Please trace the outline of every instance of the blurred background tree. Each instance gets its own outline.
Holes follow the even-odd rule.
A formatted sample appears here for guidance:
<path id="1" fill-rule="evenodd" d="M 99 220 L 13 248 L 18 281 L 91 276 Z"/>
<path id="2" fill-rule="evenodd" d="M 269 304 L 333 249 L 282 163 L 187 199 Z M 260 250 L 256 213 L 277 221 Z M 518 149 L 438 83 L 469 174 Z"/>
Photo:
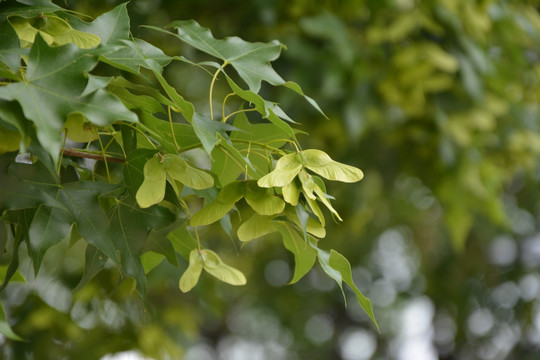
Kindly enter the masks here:
<path id="1" fill-rule="evenodd" d="M 29 340 L 24 344 L 1 339 L 0 354 L 7 359 L 112 359 L 114 354 L 130 350 L 154 359 L 429 359 L 537 359 L 540 353 L 540 307 L 539 164 L 540 18 L 538 1 L 474 0 L 309 1 L 305 0 L 203 1 L 132 0 L 129 4 L 133 33 L 166 49 L 170 39 L 137 27 L 141 24 L 163 26 L 175 19 L 195 19 L 219 37 L 237 35 L 249 41 L 279 40 L 289 46 L 275 66 L 280 74 L 301 84 L 305 92 L 316 99 L 332 120 L 325 120 L 306 106 L 298 106 L 296 97 L 269 87 L 263 90 L 279 102 L 311 135 L 300 139 L 304 145 L 325 150 L 335 159 L 364 169 L 365 179 L 355 186 L 330 185 L 345 224 L 328 224 L 327 241 L 351 260 L 357 283 L 374 304 L 381 331 L 378 335 L 351 295 L 346 308 L 335 285 L 316 269 L 294 286 L 286 286 L 293 264 L 292 256 L 273 247 L 273 237 L 247 244 L 242 250 L 258 256 L 242 259 L 250 282 L 244 288 L 233 288 L 206 278 L 189 294 L 181 294 L 177 289 L 178 270 L 163 262 L 149 274 L 149 308 L 145 313 L 128 280 L 121 280 L 115 269 L 101 273 L 82 291 L 71 295 L 66 284 L 77 284 L 82 267 L 75 260 L 82 250 L 65 243 L 46 254 L 39 281 L 29 280 L 29 285 L 12 284 L 1 296 L 17 332 Z M 196 93 L 209 78 L 190 67 L 177 65 L 168 75 L 176 79 L 175 86 Z M 61 4 L 94 16 L 114 7 L 119 1 L 65 1 Z M 214 239 L 216 247 L 230 240 L 218 229 L 203 236 Z M 194 50 L 185 45 L 181 52 L 194 55 Z"/>

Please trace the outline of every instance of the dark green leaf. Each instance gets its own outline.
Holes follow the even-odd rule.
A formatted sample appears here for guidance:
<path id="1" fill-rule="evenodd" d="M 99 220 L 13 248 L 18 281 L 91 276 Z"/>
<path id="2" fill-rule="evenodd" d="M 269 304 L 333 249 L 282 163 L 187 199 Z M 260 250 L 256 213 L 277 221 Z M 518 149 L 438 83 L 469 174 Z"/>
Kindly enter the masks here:
<path id="1" fill-rule="evenodd" d="M 194 113 L 193 118 L 193 128 L 196 134 L 200 140 L 206 152 L 211 155 L 214 147 L 218 141 L 218 133 L 225 139 L 229 138 L 225 131 L 237 131 L 238 129 L 228 124 L 217 121 L 212 120 L 205 116 L 198 113 Z"/>
<path id="2" fill-rule="evenodd" d="M 83 275 L 81 279 L 78 284 L 72 292 L 76 292 L 83 288 L 90 280 L 102 270 L 106 263 L 109 258 L 95 247 L 90 244 L 88 244 L 86 248 L 85 255 L 85 267 Z"/>
<path id="3" fill-rule="evenodd" d="M 108 125 L 115 121 L 122 120 L 138 122 L 136 115 L 128 110 L 117 98 L 103 91 L 99 90 L 86 97 L 80 97 L 87 83 L 86 74 L 95 66 L 97 59 L 86 50 L 82 50 L 73 45 L 66 45 L 52 48 L 38 35 L 30 52 L 25 82 L 13 83 L 0 88 L 0 98 L 7 100 L 18 100 L 26 117 L 36 125 L 38 138 L 42 146 L 47 149 L 52 158 L 57 161 L 62 141 L 61 131 L 64 123 L 70 113 L 75 111 L 83 113 L 92 123 L 101 126 Z"/>
<path id="4" fill-rule="evenodd" d="M 206 28 L 202 27 L 194 20 L 187 21 L 175 21 L 168 26 L 176 29 L 178 33 L 177 37 L 194 47 L 200 50 L 216 57 L 232 65 L 241 77 L 248 85 L 252 91 L 258 92 L 263 80 L 275 85 L 280 85 L 285 82 L 275 71 L 269 63 L 278 58 L 280 54 L 282 46 L 278 41 L 274 41 L 267 43 L 250 43 L 243 40 L 238 37 L 233 37 L 222 40 L 215 39 L 210 31 Z"/>
<path id="5" fill-rule="evenodd" d="M 167 236 L 170 240 L 174 248 L 184 259 L 189 260 L 190 253 L 193 249 L 197 248 L 197 241 L 193 237 L 185 225 L 177 228 L 173 231 L 168 234 Z"/>
<path id="6" fill-rule="evenodd" d="M 35 214 L 29 229 L 29 253 L 32 258 L 35 276 L 37 275 L 44 255 L 47 250 L 60 242 L 69 235 L 73 220 L 70 214 L 65 210 L 58 208 L 53 208 L 41 205 Z"/>
<path id="7" fill-rule="evenodd" d="M 16 33 L 8 21 L 3 21 L 5 22 L 0 23 L 0 62 L 5 64 L 13 74 L 17 73 L 20 67 L 21 55 L 24 51 L 20 48 L 19 44 L 19 40 Z"/>
<path id="8" fill-rule="evenodd" d="M 59 199 L 71 213 L 77 225 L 77 229 L 82 238 L 95 247 L 119 265 L 120 260 L 116 252 L 113 240 L 109 231 L 109 221 L 99 201 L 100 197 L 105 197 L 110 196 L 112 192 L 118 190 L 118 186 L 100 182 L 79 181 L 81 182 L 65 184 L 62 188 L 59 195 Z"/>
<path id="9" fill-rule="evenodd" d="M 158 48 L 143 40 L 135 39 L 134 41 L 130 40 L 126 40 L 122 41 L 123 46 L 112 52 L 104 54 L 100 58 L 100 60 L 122 70 L 126 71 L 141 76 L 140 67 L 144 67 L 151 70 L 155 71 L 160 74 L 165 66 L 171 61 L 171 58 L 166 55 Z"/>

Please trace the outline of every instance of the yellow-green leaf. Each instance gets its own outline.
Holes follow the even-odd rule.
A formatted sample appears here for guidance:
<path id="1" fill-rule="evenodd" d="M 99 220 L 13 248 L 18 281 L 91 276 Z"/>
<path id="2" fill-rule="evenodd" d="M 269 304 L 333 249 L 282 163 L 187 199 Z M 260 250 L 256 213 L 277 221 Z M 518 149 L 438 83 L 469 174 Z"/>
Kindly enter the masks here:
<path id="1" fill-rule="evenodd" d="M 246 184 L 245 192 L 244 196 L 246 201 L 253 210 L 262 215 L 271 215 L 278 214 L 282 212 L 285 206 L 284 201 L 277 197 L 269 193 L 268 189 L 258 187 L 255 181 L 251 181 Z"/>
<path id="2" fill-rule="evenodd" d="M 146 162 L 143 170 L 144 176 L 144 180 L 136 194 L 136 200 L 141 208 L 146 208 L 162 201 L 165 194 L 166 172 L 163 164 L 158 157 L 153 157 Z"/>
<path id="3" fill-rule="evenodd" d="M 298 204 L 299 197 L 300 193 L 300 190 L 294 181 L 293 181 L 283 187 L 282 190 L 282 194 L 285 201 L 293 206 L 297 206 Z"/>
<path id="4" fill-rule="evenodd" d="M 341 221 L 343 220 L 334 208 L 333 208 L 326 195 L 319 185 L 314 181 L 312 176 L 303 171 L 299 173 L 299 178 L 302 184 L 306 199 L 314 212 L 319 218 L 324 226 L 324 223 L 321 218 L 317 212 L 318 206 L 316 207 L 312 204 L 316 204 L 315 199 L 317 198 Z M 316 196 L 313 194 L 315 192 Z"/>
<path id="5" fill-rule="evenodd" d="M 18 16 L 12 16 L 9 20 L 21 41 L 23 46 L 27 46 L 33 43 L 38 32 L 44 40 L 50 45 L 57 45 L 59 46 L 71 43 L 82 49 L 89 49 L 98 46 L 102 40 L 96 35 L 73 29 L 66 21 L 56 16 L 50 15 L 40 15 L 31 19 Z"/>
<path id="6" fill-rule="evenodd" d="M 363 172 L 358 168 L 340 163 L 333 160 L 323 151 L 314 149 L 310 149 L 302 152 L 302 158 L 304 166 L 310 170 L 330 180 L 352 183 L 350 182 L 357 182 L 363 178 Z"/>
<path id="7" fill-rule="evenodd" d="M 254 213 L 251 217 L 239 226 L 237 233 L 239 240 L 245 242 L 258 238 L 274 231 L 273 225 L 271 221 L 272 217 L 270 216 L 259 215 L 258 213 Z"/>
<path id="8" fill-rule="evenodd" d="M 202 226 L 211 224 L 219 220 L 225 216 L 234 206 L 234 202 L 224 203 L 216 200 L 210 204 L 204 207 L 199 211 L 193 215 L 190 222 L 192 226 Z"/>
<path id="9" fill-rule="evenodd" d="M 166 154 L 164 157 L 164 163 L 167 174 L 172 178 L 194 189 L 199 190 L 206 189 L 214 185 L 214 181 L 211 175 L 204 171 L 191 166 L 184 160 L 180 157 L 176 155 Z"/>
<path id="10" fill-rule="evenodd" d="M 7 152 L 10 152 L 19 150 L 20 144 L 21 136 L 18 132 L 10 130 L 0 126 L 0 155 Z"/>
<path id="11" fill-rule="evenodd" d="M 240 200 L 244 196 L 245 186 L 245 182 L 241 181 L 236 181 L 226 185 L 226 186 L 221 189 L 218 195 L 217 200 L 223 203 L 234 203 Z"/>
<path id="12" fill-rule="evenodd" d="M 69 113 L 67 120 L 64 124 L 64 130 L 68 138 L 76 142 L 84 143 L 93 141 L 98 138 L 98 128 L 94 124 L 90 123 L 86 117 L 81 113 L 75 112 L 70 114 Z"/>
<path id="13" fill-rule="evenodd" d="M 268 188 L 271 187 L 282 187 L 290 183 L 298 173 L 299 173 L 303 166 L 297 153 L 294 153 L 283 156 L 277 162 L 273 171 L 264 176 L 258 180 L 258 186 Z"/>
<path id="14" fill-rule="evenodd" d="M 306 196 L 306 200 L 313 213 L 316 215 L 323 227 L 325 226 L 325 219 L 323 214 L 316 200 L 311 199 L 307 197 Z"/>
<path id="15" fill-rule="evenodd" d="M 45 33 L 51 36 L 54 44 L 57 45 L 64 45 L 70 43 L 74 44 L 78 47 L 84 49 L 89 49 L 98 46 L 101 41 L 99 36 L 89 33 L 87 33 L 73 29 L 66 21 L 58 17 L 49 15 L 45 17 L 46 20 L 44 25 L 39 30 L 41 34 Z"/>
<path id="16" fill-rule="evenodd" d="M 200 251 L 203 258 L 204 263 L 203 264 L 204 270 L 213 276 L 226 283 L 237 286 L 241 285 L 245 285 L 247 281 L 243 273 L 236 269 L 230 266 L 223 263 L 219 256 L 214 252 L 210 250 L 206 249 Z"/>
<path id="17" fill-rule="evenodd" d="M 190 252 L 189 261 L 189 265 L 188 267 L 181 277 L 179 281 L 179 287 L 181 291 L 185 293 L 191 290 L 198 282 L 201 273 L 203 268 L 203 258 L 200 253 L 198 249 L 194 249 Z"/>
<path id="18" fill-rule="evenodd" d="M 145 274 L 147 274 L 153 269 L 161 263 L 165 257 L 163 254 L 160 254 L 152 251 L 148 251 L 146 252 L 140 256 L 141 262 L 143 266 Z"/>

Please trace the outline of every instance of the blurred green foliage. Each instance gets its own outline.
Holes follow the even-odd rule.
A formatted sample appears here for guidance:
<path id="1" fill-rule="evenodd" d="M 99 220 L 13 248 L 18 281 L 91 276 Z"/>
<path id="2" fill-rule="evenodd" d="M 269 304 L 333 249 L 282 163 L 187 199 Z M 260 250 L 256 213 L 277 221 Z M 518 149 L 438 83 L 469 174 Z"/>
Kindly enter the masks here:
<path id="1" fill-rule="evenodd" d="M 267 41 L 277 38 L 289 47 L 276 67 L 280 73 L 302 85 L 305 92 L 317 100 L 331 120 L 320 119 L 311 109 L 298 105 L 297 98 L 262 88 L 302 123 L 311 136 L 299 139 L 304 145 L 330 151 L 337 160 L 360 167 L 366 176 L 360 184 L 350 187 L 330 185 L 337 199 L 335 206 L 346 221 L 345 225 L 328 224 L 328 239 L 352 261 L 355 279 L 373 302 L 382 332 L 378 335 L 353 300 L 354 294 L 348 292 L 349 306 L 344 308 L 338 289 L 315 269 L 295 286 L 284 286 L 292 273 L 293 257 L 273 245 L 279 240 L 272 237 L 245 245 L 241 251 L 258 255 L 236 259 L 250 281 L 246 288 L 231 288 L 207 278 L 187 296 L 179 293 L 175 281 L 181 274 L 164 262 L 149 273 L 148 290 L 150 307 L 146 313 L 132 295 L 132 282 L 120 280 L 114 269 L 99 275 L 84 292 L 71 296 L 62 283 L 76 283 L 82 269 L 69 254 L 81 256 L 81 249 L 71 248 L 65 257 L 61 249 L 46 256 L 42 267 L 52 273 L 41 275 L 48 286 L 25 290 L 14 283 L 3 296 L 16 331 L 30 341 L 24 344 L 4 340 L 1 350 L 5 359 L 98 358 L 112 352 L 136 349 L 153 358 L 226 359 L 260 358 L 267 359 L 410 359 L 413 346 L 422 348 L 427 359 L 536 359 L 540 350 L 540 262 L 538 166 L 540 153 L 539 91 L 540 71 L 540 21 L 538 1 L 472 0 L 301 1 L 167 1 L 133 0 L 129 5 L 136 35 L 147 37 L 150 33 L 135 26 L 143 23 L 161 26 L 176 18 L 194 19 L 211 28 L 216 36 L 238 35 L 247 40 Z M 96 15 L 116 5 L 115 1 L 66 1 L 73 9 Z M 204 75 L 178 68 L 176 86 L 197 89 Z M 205 234 L 217 248 L 228 241 L 226 235 L 217 228 Z M 347 349 L 351 338 L 364 346 L 360 355 Z M 409 321 L 417 306 L 423 315 Z M 168 38 L 155 38 L 166 50 Z"/>

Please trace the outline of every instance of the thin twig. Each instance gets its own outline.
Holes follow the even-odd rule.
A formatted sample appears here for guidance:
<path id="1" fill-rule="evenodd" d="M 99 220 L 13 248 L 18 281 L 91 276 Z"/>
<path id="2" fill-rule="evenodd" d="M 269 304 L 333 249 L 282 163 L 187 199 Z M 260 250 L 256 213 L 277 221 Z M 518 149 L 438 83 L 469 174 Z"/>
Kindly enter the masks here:
<path id="1" fill-rule="evenodd" d="M 104 161 L 118 163 L 125 163 L 125 159 L 117 157 L 99 155 L 97 154 L 93 154 L 80 151 L 76 150 L 77 149 L 67 148 L 69 149 L 64 149 L 63 152 L 64 156 L 70 156 L 75 157 L 86 158 L 100 161 Z"/>

